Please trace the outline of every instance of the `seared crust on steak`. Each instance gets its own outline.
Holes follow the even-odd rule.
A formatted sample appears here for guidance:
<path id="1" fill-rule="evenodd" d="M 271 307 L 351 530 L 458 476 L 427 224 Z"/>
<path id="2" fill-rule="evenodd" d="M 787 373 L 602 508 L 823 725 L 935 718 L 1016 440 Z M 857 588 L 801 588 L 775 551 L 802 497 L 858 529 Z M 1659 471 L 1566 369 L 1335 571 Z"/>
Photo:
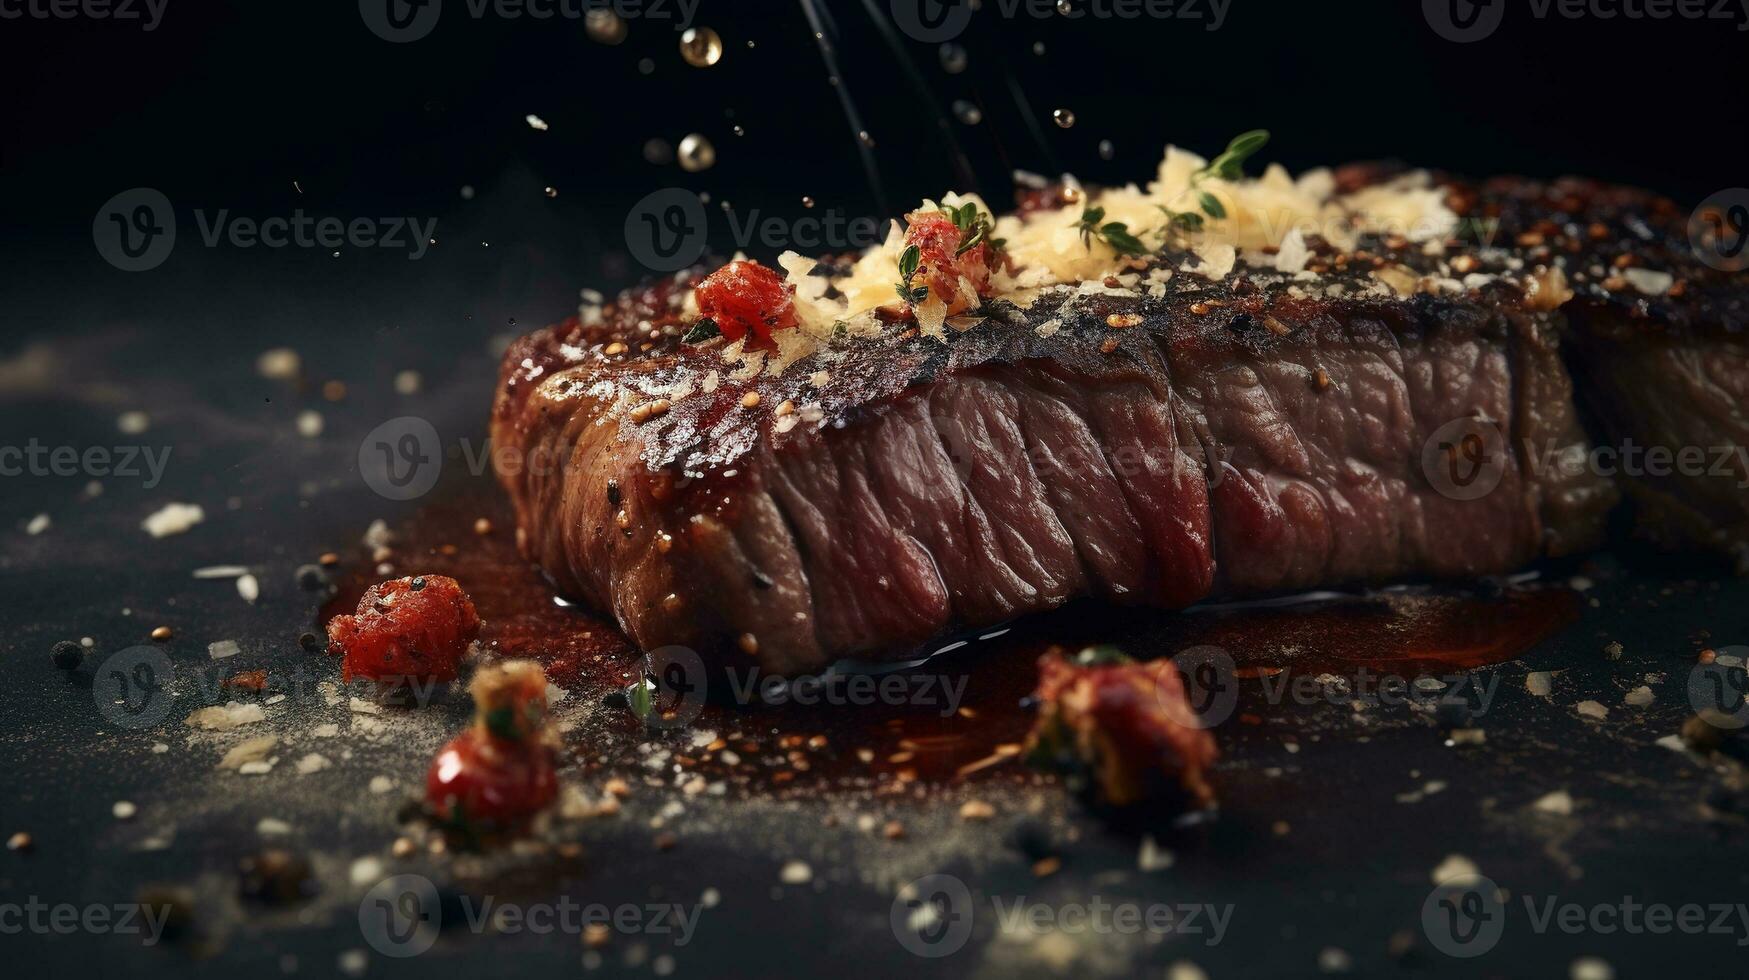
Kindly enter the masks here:
<path id="1" fill-rule="evenodd" d="M 1448 201 L 1468 223 L 1445 249 L 1371 236 L 1344 254 L 1314 238 L 1307 276 L 1242 263 L 1216 281 L 1193 274 L 1195 254 L 1168 251 L 1156 261 L 1174 275 L 1049 291 L 1024 310 L 999 299 L 937 340 L 902 322 L 819 349 L 782 368 L 725 360 L 723 342 L 684 343 L 687 275 L 627 294 L 586 322 L 576 317 L 516 341 L 504 361 L 492 432 L 500 478 L 515 503 L 523 548 L 564 592 L 610 612 L 645 650 L 673 644 L 793 675 L 845 658 L 895 659 L 952 630 L 983 627 L 1085 595 L 1174 608 L 1204 599 L 1336 585 L 1489 574 L 1594 546 L 1618 497 L 1614 481 L 1593 471 L 1566 362 L 1580 364 L 1584 403 L 1611 439 L 1623 433 L 1661 439 L 1702 429 L 1742 446 L 1744 302 L 1731 276 L 1706 268 L 1677 244 L 1682 215 L 1659 197 L 1580 181 L 1445 183 Z M 1744 540 L 1744 492 L 1669 482 L 1638 488 L 1667 531 L 1686 521 L 1726 548 Z M 1672 287 L 1654 296 L 1620 281 L 1623 261 L 1668 275 Z M 1453 428 L 1491 426 L 1500 436 L 1474 459 Z M 1381 178 L 1380 168 L 1350 168 L 1339 177 L 1353 186 Z M 1463 486 L 1450 485 L 1437 460 L 1468 466 Z"/>

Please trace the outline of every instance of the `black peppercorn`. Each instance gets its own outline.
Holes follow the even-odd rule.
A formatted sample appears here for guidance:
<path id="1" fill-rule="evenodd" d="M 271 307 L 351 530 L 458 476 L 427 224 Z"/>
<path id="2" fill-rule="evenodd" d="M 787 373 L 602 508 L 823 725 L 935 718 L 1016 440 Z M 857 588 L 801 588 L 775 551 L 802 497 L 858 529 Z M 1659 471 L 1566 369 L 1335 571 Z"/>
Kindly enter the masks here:
<path id="1" fill-rule="evenodd" d="M 52 648 L 52 655 L 55 665 L 62 670 L 74 670 L 81 664 L 84 654 L 84 649 L 79 643 L 71 641 L 59 641 Z"/>

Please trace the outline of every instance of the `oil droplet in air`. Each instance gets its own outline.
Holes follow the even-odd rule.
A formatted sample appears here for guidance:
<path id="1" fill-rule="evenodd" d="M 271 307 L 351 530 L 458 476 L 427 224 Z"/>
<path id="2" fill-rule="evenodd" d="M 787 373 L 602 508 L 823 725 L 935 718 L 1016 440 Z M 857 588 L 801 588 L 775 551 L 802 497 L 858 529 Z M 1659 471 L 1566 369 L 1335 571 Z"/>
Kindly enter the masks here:
<path id="1" fill-rule="evenodd" d="M 983 118 L 981 110 L 974 104 L 965 100 L 956 100 L 953 104 L 953 112 L 956 118 L 962 123 L 969 126 L 979 125 Z"/>
<path id="2" fill-rule="evenodd" d="M 1108 161 L 1113 159 L 1115 155 L 1115 147 L 1111 140 L 1101 140 L 1098 145 L 1098 152 L 1101 158 Z"/>
<path id="3" fill-rule="evenodd" d="M 545 195 L 549 198 L 556 198 L 558 195 L 558 191 L 555 187 L 547 186 L 544 190 Z"/>
<path id="4" fill-rule="evenodd" d="M 665 165 L 672 162 L 674 158 L 674 149 L 665 139 L 653 138 L 646 141 L 643 147 L 643 156 L 646 161 L 655 165 Z"/>
<path id="5" fill-rule="evenodd" d="M 699 172 L 711 168 L 716 161 L 716 153 L 714 147 L 704 135 L 693 133 L 683 138 L 678 147 L 678 160 L 682 168 L 689 172 Z"/>
<path id="6" fill-rule="evenodd" d="M 1076 116 L 1072 110 L 1064 109 L 1057 109 L 1052 112 L 1052 117 L 1057 126 L 1064 129 L 1072 128 L 1075 124 L 1076 120 Z"/>
<path id="7" fill-rule="evenodd" d="M 700 68 L 714 66 L 721 58 L 724 50 L 721 38 L 714 30 L 708 27 L 686 29 L 681 35 L 679 45 L 682 56 L 689 65 Z"/>
<path id="8" fill-rule="evenodd" d="M 803 206 L 810 209 L 814 207 L 816 203 L 814 199 L 810 196 L 804 196 L 802 199 Z"/>
<path id="9" fill-rule="evenodd" d="M 656 65 L 653 59 L 647 57 L 641 59 L 638 63 L 638 71 L 643 75 L 650 75 L 654 73 Z"/>
<path id="10" fill-rule="evenodd" d="M 585 27 L 587 36 L 592 40 L 605 45 L 617 45 L 623 42 L 627 35 L 627 24 L 615 11 L 605 8 L 596 8 L 588 11 L 585 17 Z"/>
<path id="11" fill-rule="evenodd" d="M 1069 0 L 1059 0 L 1056 4 L 1056 8 L 1059 13 L 1064 16 L 1068 16 L 1072 14 L 1074 9 Z"/>
<path id="12" fill-rule="evenodd" d="M 739 136 L 745 136 L 746 132 L 744 128 L 739 125 L 735 125 L 733 128 L 734 135 Z"/>
<path id="13" fill-rule="evenodd" d="M 865 147 L 873 148 L 876 144 L 874 139 L 870 133 L 866 130 L 861 130 L 858 134 L 858 139 Z"/>
<path id="14" fill-rule="evenodd" d="M 475 195 L 475 188 L 471 185 L 463 185 L 459 190 L 460 197 L 464 200 L 472 200 Z"/>
<path id="15" fill-rule="evenodd" d="M 1046 52 L 1046 46 L 1044 42 L 1039 41 L 1032 44 L 1032 51 L 1035 56 L 1044 56 Z"/>
<path id="16" fill-rule="evenodd" d="M 949 74 L 960 74 L 966 69 L 968 61 L 967 51 L 963 46 L 956 43 L 943 43 L 939 49 L 939 57 L 942 68 Z"/>

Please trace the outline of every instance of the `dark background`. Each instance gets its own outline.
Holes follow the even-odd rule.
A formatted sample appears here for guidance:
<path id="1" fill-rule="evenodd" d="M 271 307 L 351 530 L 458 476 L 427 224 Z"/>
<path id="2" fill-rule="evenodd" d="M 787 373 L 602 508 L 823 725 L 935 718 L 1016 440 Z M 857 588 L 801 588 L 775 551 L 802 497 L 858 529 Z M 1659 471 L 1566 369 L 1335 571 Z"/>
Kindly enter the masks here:
<path id="1" fill-rule="evenodd" d="M 359 756 L 301 784 L 284 770 L 256 783 L 213 772 L 214 747 L 184 745 L 187 694 L 159 729 L 117 730 L 95 711 L 88 672 L 160 623 L 176 627 L 175 662 L 204 665 L 208 641 L 239 638 L 250 666 L 305 663 L 294 637 L 315 624 L 315 600 L 296 586 L 293 569 L 330 549 L 358 562 L 364 524 L 407 519 L 424 504 L 378 498 L 358 476 L 358 447 L 374 426 L 410 413 L 432 421 L 450 451 L 446 479 L 491 492 L 488 475 L 461 473 L 457 441 L 483 437 L 498 341 L 572 311 L 580 287 L 614 288 L 638 277 L 621 230 L 632 202 L 663 186 L 710 192 L 713 246 L 733 248 L 716 202 L 780 217 L 887 215 L 963 182 L 939 120 L 956 98 L 981 104 L 983 123 L 947 125 L 988 197 L 1004 201 L 1009 170 L 1071 171 L 1088 181 L 1148 180 L 1167 141 L 1208 152 L 1253 126 L 1275 133 L 1265 156 L 1293 168 L 1384 156 L 1471 173 L 1584 174 L 1658 188 L 1686 206 L 1745 179 L 1744 34 L 1731 22 L 1536 21 L 1517 3 L 1492 38 L 1460 46 L 1434 33 L 1416 2 L 1312 3 L 1233 0 L 1226 23 L 1002 18 L 989 0 L 965 37 L 967 71 L 944 72 L 935 45 L 900 39 L 916 80 L 874 26 L 888 0 L 829 0 L 842 77 L 876 143 L 877 196 L 799 4 L 703 1 L 698 15 L 728 46 L 721 64 L 701 71 L 681 61 L 673 22 L 632 20 L 623 45 L 593 43 L 579 20 L 473 19 L 453 0 L 429 38 L 395 46 L 367 31 L 356 3 L 170 1 L 157 31 L 119 22 L 0 19 L 0 446 L 145 444 L 174 450 L 163 486 L 112 477 L 88 500 L 85 476 L 7 478 L 0 541 L 0 717 L 0 835 L 28 829 L 36 852 L 0 855 L 0 898 L 125 903 L 152 882 L 194 886 L 229 941 L 208 960 L 101 936 L 9 937 L 8 961 L 22 976 L 247 975 L 332 974 L 338 951 L 361 948 L 348 863 L 386 850 L 400 797 L 362 789 L 378 772 L 415 782 L 437 741 L 463 724 L 465 705 L 425 718 L 424 740 L 353 744 Z M 1738 642 L 1746 630 L 1741 584 L 1607 562 L 1587 617 L 1499 673 L 1507 683 L 1485 752 L 1451 748 L 1434 728 L 1395 720 L 1363 737 L 1318 715 L 1224 733 L 1226 811 L 1211 843 L 1183 845 L 1171 876 L 1134 876 L 1136 841 L 1079 815 L 1065 872 L 1041 884 L 995 824 L 983 846 L 950 852 L 943 867 L 992 895 L 1162 897 L 1238 904 L 1242 926 L 1213 950 L 1173 940 L 1138 958 L 1153 976 L 1182 956 L 1221 976 L 1308 975 L 1327 946 L 1351 952 L 1358 975 L 1562 976 L 1578 955 L 1605 955 L 1627 977 L 1665 969 L 1724 976 L 1742 956 L 1732 937 L 1533 936 L 1519 918 L 1484 962 L 1390 952 L 1394 934 L 1417 936 L 1430 872 L 1448 853 L 1467 853 L 1506 888 L 1578 902 L 1739 900 L 1746 885 L 1742 824 L 1719 828 L 1696 808 L 1717 775 L 1653 743 L 1691 713 L 1683 686 L 1698 644 Z M 869 883 L 856 839 L 808 810 L 728 816 L 663 858 L 642 821 L 664 797 L 650 793 L 631 822 L 590 826 L 588 898 L 692 897 L 709 885 L 727 897 L 675 975 L 963 976 L 982 963 L 990 934 L 955 959 L 901 955 L 885 922 L 892 889 Z M 416 262 L 400 250 L 203 247 L 193 211 L 248 216 L 436 217 L 438 245 Z M 288 819 L 324 880 L 320 906 L 264 919 L 234 913 L 235 868 L 264 816 Z M 92 220 L 110 197 L 137 186 L 160 189 L 176 206 L 179 244 L 162 266 L 139 274 L 111 268 L 93 245 Z M 581 974 L 574 937 L 543 942 L 456 943 L 423 960 L 370 959 L 369 976 Z M 1652 671 L 1669 675 L 1644 717 L 1593 726 L 1571 711 L 1582 697 L 1612 704 Z M 710 137 L 719 162 L 701 174 L 644 161 L 645 141 Z M 138 522 L 170 499 L 202 503 L 207 522 L 182 537 L 148 540 Z M 258 570 L 263 596 L 245 605 L 228 582 L 193 582 L 189 569 L 239 561 Z M 794 854 L 810 857 L 831 887 L 772 898 L 777 867 Z M 296 384 L 259 378 L 255 355 L 281 345 L 301 351 L 305 374 Z M 85 686 L 47 663 L 55 640 L 92 636 Z M 1564 786 L 1581 802 L 1572 821 L 1526 817 L 1532 800 Z M 1526 670 L 1565 670 L 1553 703 L 1523 693 Z M 339 713 L 317 702 L 288 710 L 287 731 Z M 398 369 L 422 371 L 422 391 L 398 396 L 387 382 Z M 309 409 L 326 417 L 321 439 L 299 437 L 293 418 Z M 147 435 L 117 435 L 118 414 L 147 411 Z M 1398 798 L 1436 778 L 1451 788 L 1419 805 Z M 116 799 L 139 803 L 132 823 L 110 816 Z M 38 512 L 54 519 L 42 535 L 22 531 Z M 1597 652 L 1612 639 L 1629 650 L 1620 663 Z M 321 395 L 325 380 L 345 381 L 344 400 Z M 1050 123 L 1055 108 L 1074 110 L 1073 129 Z M 141 846 L 172 826 L 170 847 Z"/>
<path id="2" fill-rule="evenodd" d="M 0 19 L 0 168 L 6 212 L 4 298 L 10 335 L 90 329 L 105 318 L 149 316 L 172 337 L 239 330 L 289 302 L 370 314 L 391 329 L 407 289 L 453 289 L 459 315 L 544 322 L 567 311 L 578 286 L 616 287 L 638 276 L 625 257 L 622 227 L 629 204 L 660 186 L 691 187 L 765 216 L 803 217 L 802 195 L 849 215 L 885 216 L 962 183 L 946 133 L 958 141 L 988 197 L 1005 202 L 1009 170 L 1072 171 L 1086 181 L 1147 180 L 1168 140 L 1207 153 L 1241 130 L 1264 126 L 1276 135 L 1265 155 L 1299 171 L 1314 165 L 1388 156 L 1469 173 L 1582 174 L 1653 187 L 1687 205 L 1742 180 L 1747 118 L 1740 71 L 1749 40 L 1731 21 L 1538 20 L 1516 2 L 1495 35 L 1471 45 L 1442 40 L 1416 2 L 1298 3 L 1234 0 L 1219 31 L 1203 20 L 1008 18 L 989 0 L 962 39 L 970 54 L 964 74 L 947 74 L 933 45 L 897 39 L 918 70 L 908 75 L 871 18 L 889 16 L 887 0 L 824 0 L 842 62 L 842 82 L 864 116 L 885 196 L 876 196 L 799 3 L 702 0 L 696 20 L 721 32 L 727 50 L 720 64 L 701 71 L 679 58 L 675 19 L 632 19 L 622 45 L 592 43 L 581 19 L 475 18 L 456 0 L 427 38 L 391 45 L 366 30 L 355 2 L 169 3 L 156 31 L 119 21 Z M 417 263 L 396 251 L 200 247 L 193 209 L 259 218 L 288 214 L 438 217 L 438 247 Z M 182 227 L 177 253 L 151 273 L 122 274 L 104 264 L 91 246 L 91 219 L 110 196 L 131 187 L 157 187 L 174 203 Z M 644 161 L 645 140 L 677 142 L 690 131 L 707 135 L 719 150 L 717 166 L 698 175 Z M 983 107 L 981 125 L 938 124 L 961 97 Z M 711 208 L 714 246 L 732 250 L 720 211 Z M 1054 108 L 1076 113 L 1073 129 L 1051 125 Z M 552 126 L 538 133 L 523 121 L 532 112 Z"/>

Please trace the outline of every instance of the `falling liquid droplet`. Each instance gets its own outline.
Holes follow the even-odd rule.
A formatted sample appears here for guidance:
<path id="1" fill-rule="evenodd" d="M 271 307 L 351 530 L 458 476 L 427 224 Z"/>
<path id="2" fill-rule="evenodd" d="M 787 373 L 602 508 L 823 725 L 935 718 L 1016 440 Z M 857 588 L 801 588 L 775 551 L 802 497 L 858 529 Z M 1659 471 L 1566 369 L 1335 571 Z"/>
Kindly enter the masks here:
<path id="1" fill-rule="evenodd" d="M 816 201 L 810 196 L 804 196 L 802 199 L 802 203 L 804 207 L 810 209 L 815 207 Z"/>
<path id="2" fill-rule="evenodd" d="M 1058 13 L 1064 16 L 1068 16 L 1072 14 L 1074 9 L 1069 0 L 1058 0 L 1056 7 Z"/>
<path id="3" fill-rule="evenodd" d="M 1041 41 L 1033 43 L 1032 50 L 1035 56 L 1044 56 L 1046 52 L 1046 45 Z"/>
<path id="4" fill-rule="evenodd" d="M 547 186 L 544 191 L 546 196 L 549 198 L 556 198 L 558 195 L 558 191 L 555 187 Z"/>
<path id="5" fill-rule="evenodd" d="M 1115 147 L 1111 140 L 1101 140 L 1098 146 L 1098 152 L 1101 158 L 1105 160 L 1110 160 L 1114 158 L 1115 154 Z"/>
<path id="6" fill-rule="evenodd" d="M 657 165 L 665 165 L 672 162 L 674 152 L 672 146 L 665 140 L 658 138 L 653 138 L 646 141 L 643 147 L 643 156 L 647 162 Z"/>
<path id="7" fill-rule="evenodd" d="M 605 45 L 618 45 L 625 40 L 627 33 L 627 23 L 613 10 L 604 8 L 598 8 L 589 10 L 585 17 L 585 27 L 587 36 L 592 40 Z"/>
<path id="8" fill-rule="evenodd" d="M 966 69 L 968 61 L 967 51 L 963 46 L 955 43 L 943 43 L 939 49 L 939 55 L 942 68 L 949 74 L 959 74 Z"/>
<path id="9" fill-rule="evenodd" d="M 858 132 L 858 139 L 865 147 L 873 148 L 876 144 L 874 139 L 870 133 L 866 130 L 862 130 Z"/>
<path id="10" fill-rule="evenodd" d="M 1053 111 L 1052 117 L 1057 126 L 1064 129 L 1072 128 L 1075 125 L 1076 119 L 1074 112 L 1067 109 L 1058 109 Z"/>
<path id="11" fill-rule="evenodd" d="M 983 118 L 981 110 L 971 102 L 964 100 L 956 100 L 953 104 L 953 112 L 956 118 L 962 123 L 969 126 L 979 125 Z"/>
<path id="12" fill-rule="evenodd" d="M 475 195 L 475 189 L 470 185 L 463 185 L 459 191 L 460 197 L 464 200 L 472 200 Z"/>
<path id="13" fill-rule="evenodd" d="M 682 168 L 689 172 L 700 172 L 711 168 L 716 161 L 716 151 L 710 141 L 702 135 L 694 133 L 684 137 L 678 147 L 678 159 Z"/>
<path id="14" fill-rule="evenodd" d="M 738 124 L 733 127 L 733 133 L 737 136 L 744 136 L 746 132 L 744 128 Z"/>
<path id="15" fill-rule="evenodd" d="M 723 45 L 720 37 L 711 27 L 689 28 L 680 35 L 680 50 L 683 58 L 690 65 L 700 68 L 710 67 L 718 63 L 723 54 Z"/>

